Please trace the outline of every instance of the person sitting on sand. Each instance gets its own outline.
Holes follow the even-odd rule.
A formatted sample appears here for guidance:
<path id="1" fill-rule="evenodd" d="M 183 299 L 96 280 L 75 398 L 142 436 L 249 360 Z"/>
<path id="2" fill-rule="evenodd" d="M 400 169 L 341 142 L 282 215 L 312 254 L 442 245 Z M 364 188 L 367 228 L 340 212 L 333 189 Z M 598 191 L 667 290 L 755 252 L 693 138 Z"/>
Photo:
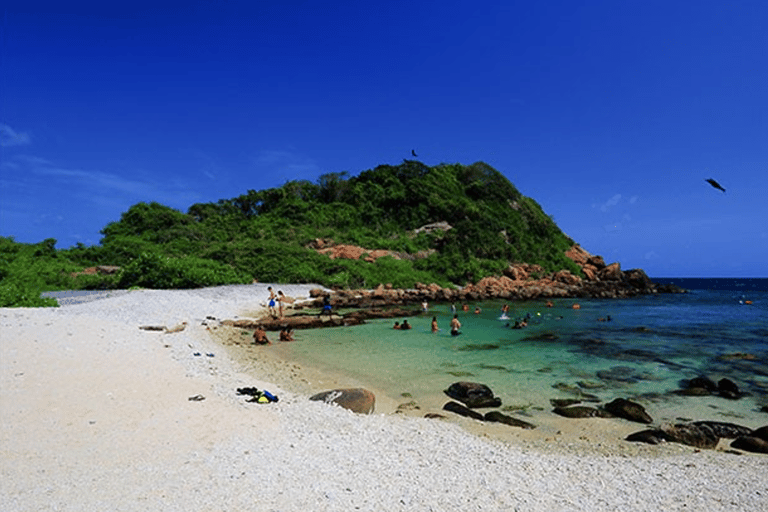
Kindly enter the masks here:
<path id="1" fill-rule="evenodd" d="M 433 316 L 431 323 L 431 332 L 434 333 L 438 332 L 440 330 L 437 323 L 436 317 Z"/>
<path id="2" fill-rule="evenodd" d="M 456 313 L 450 323 L 451 331 L 451 335 L 455 336 L 459 334 L 460 334 L 461 323 L 458 319 L 458 315 Z"/>
<path id="3" fill-rule="evenodd" d="M 282 329 L 279 336 L 280 341 L 287 342 L 294 341 L 292 330 L 289 326 L 285 325 Z"/>
<path id="4" fill-rule="evenodd" d="M 257 325 L 253 335 L 254 341 L 255 344 L 264 345 L 272 345 L 271 341 L 267 337 L 266 332 L 262 325 Z"/>
<path id="5" fill-rule="evenodd" d="M 407 320 L 404 320 L 401 326 L 401 329 L 404 330 L 408 330 L 412 328 L 412 327 L 408 322 Z"/>
<path id="6" fill-rule="evenodd" d="M 396 321 L 394 324 L 393 329 L 400 330 L 401 328 L 400 323 Z"/>

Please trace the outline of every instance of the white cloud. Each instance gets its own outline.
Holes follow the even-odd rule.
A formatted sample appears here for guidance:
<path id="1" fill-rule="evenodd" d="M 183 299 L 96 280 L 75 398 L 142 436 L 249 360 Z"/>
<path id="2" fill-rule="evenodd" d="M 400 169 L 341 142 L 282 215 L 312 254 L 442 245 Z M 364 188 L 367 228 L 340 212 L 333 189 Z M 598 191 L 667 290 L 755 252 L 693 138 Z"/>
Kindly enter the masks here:
<path id="1" fill-rule="evenodd" d="M 126 178 L 113 174 L 96 171 L 88 171 L 72 169 L 66 169 L 55 167 L 36 167 L 34 172 L 39 175 L 62 178 L 71 181 L 80 182 L 84 187 L 95 188 L 105 191 L 118 191 L 142 195 L 153 188 L 150 184 L 140 181 Z"/>
<path id="2" fill-rule="evenodd" d="M 629 199 L 629 203 L 631 204 L 635 204 L 637 202 L 638 198 L 638 196 L 636 195 L 634 196 L 633 196 Z"/>
<path id="3" fill-rule="evenodd" d="M 25 132 L 18 132 L 6 124 L 0 122 L 0 147 L 10 147 L 27 145 L 31 143 L 31 137 Z"/>
<path id="4" fill-rule="evenodd" d="M 658 254 L 654 251 L 652 250 L 650 251 L 645 253 L 644 258 L 646 260 L 651 260 L 656 259 L 658 258 Z"/>
<path id="5" fill-rule="evenodd" d="M 592 204 L 593 208 L 599 208 L 601 211 L 606 212 L 610 209 L 618 204 L 622 198 L 622 194 L 615 194 L 609 199 L 604 203 L 600 205 Z"/>

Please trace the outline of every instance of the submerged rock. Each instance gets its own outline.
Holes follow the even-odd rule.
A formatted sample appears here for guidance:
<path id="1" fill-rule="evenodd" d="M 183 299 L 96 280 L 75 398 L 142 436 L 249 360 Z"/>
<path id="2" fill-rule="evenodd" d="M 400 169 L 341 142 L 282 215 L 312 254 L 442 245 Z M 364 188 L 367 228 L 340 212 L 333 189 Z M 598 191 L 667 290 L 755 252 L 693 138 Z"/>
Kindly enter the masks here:
<path id="1" fill-rule="evenodd" d="M 617 366 L 607 370 L 601 370 L 596 373 L 597 377 L 605 381 L 609 381 L 627 383 L 634 383 L 639 380 L 633 368 L 622 366 Z"/>

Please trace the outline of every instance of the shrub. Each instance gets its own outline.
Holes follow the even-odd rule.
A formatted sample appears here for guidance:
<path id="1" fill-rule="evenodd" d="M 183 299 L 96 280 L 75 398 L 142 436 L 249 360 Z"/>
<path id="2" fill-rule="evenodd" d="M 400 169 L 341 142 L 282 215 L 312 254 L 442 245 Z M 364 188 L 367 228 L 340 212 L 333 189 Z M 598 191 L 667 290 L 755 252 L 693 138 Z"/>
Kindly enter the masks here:
<path id="1" fill-rule="evenodd" d="M 173 258 L 161 256 L 155 253 L 143 253 L 122 269 L 117 281 L 118 287 L 127 288 L 136 286 L 157 289 L 170 289 L 193 288 L 231 284 L 241 284 L 251 281 L 248 277 L 221 263 L 195 257 Z"/>
<path id="2" fill-rule="evenodd" d="M 57 307 L 58 303 L 54 298 L 41 297 L 41 289 L 5 281 L 0 284 L 0 307 Z"/>

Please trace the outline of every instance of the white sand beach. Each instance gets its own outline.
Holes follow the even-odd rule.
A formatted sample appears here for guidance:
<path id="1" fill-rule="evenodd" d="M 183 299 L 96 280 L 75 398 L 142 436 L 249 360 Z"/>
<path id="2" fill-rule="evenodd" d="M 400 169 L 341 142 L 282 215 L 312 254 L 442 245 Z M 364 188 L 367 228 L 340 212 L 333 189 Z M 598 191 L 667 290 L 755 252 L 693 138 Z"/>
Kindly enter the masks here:
<path id="1" fill-rule="evenodd" d="M 565 432 L 574 438 L 551 442 L 531 436 L 504 441 L 469 432 L 453 422 L 381 413 L 365 416 L 309 400 L 307 395 L 279 382 L 286 370 L 265 360 L 256 374 L 226 352 L 209 333 L 205 317 L 232 319 L 261 308 L 266 284 L 181 291 L 142 290 L 101 294 L 88 301 L 62 301 L 62 307 L 46 309 L 0 309 L 0 511 L 122 511 L 169 510 L 190 511 L 299 511 L 312 510 L 505 511 L 696 510 L 719 511 L 768 510 L 768 456 L 697 450 L 676 445 L 627 451 L 608 443 L 603 451 L 582 450 L 576 441 L 579 432 Z M 250 404 L 234 390 L 247 385 L 270 390 L 281 398 L 276 404 Z M 174 333 L 144 330 L 139 326 L 176 326 L 187 321 L 186 328 Z M 303 297 L 312 286 L 280 286 L 290 296 Z"/>

